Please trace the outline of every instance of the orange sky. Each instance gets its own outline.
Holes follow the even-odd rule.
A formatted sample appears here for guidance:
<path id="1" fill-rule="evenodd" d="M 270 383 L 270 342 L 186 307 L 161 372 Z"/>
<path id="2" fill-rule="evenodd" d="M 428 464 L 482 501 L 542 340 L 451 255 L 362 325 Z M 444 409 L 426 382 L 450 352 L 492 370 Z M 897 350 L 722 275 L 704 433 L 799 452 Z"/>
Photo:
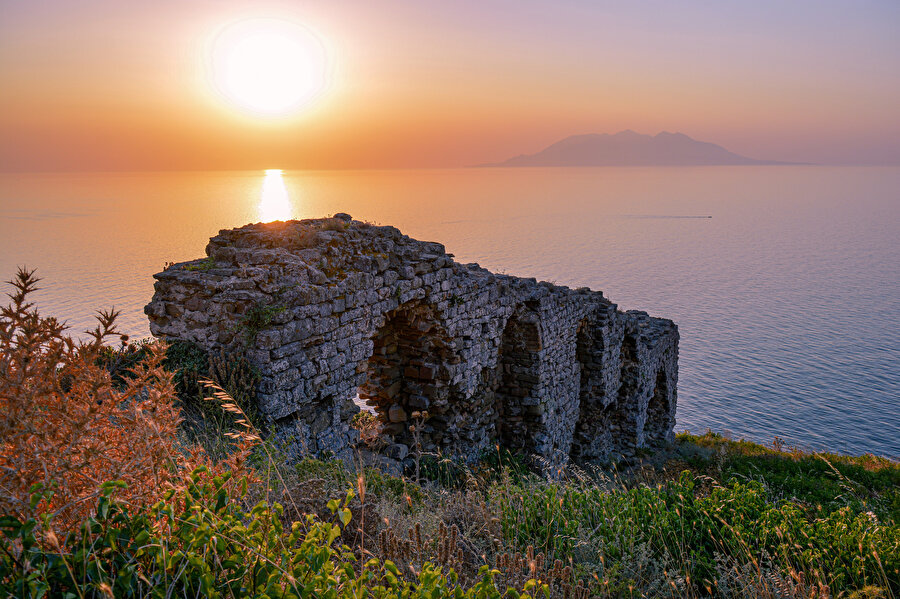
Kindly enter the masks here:
<path id="1" fill-rule="evenodd" d="M 436 167 L 475 164 L 532 152 L 570 134 L 632 129 L 644 133 L 679 131 L 754 158 L 823 163 L 900 163 L 900 4 L 894 0 L 853 2 L 760 0 L 755 2 L 534 2 L 530 1 L 254 2 L 219 1 L 0 0 L 0 170 L 99 170 Z M 226 24 L 251 17 L 272 17 L 299 22 L 317 32 L 327 46 L 331 67 L 328 89 L 312 107 L 290 118 L 271 120 L 246 115 L 212 91 L 203 71 L 210 40 Z"/>

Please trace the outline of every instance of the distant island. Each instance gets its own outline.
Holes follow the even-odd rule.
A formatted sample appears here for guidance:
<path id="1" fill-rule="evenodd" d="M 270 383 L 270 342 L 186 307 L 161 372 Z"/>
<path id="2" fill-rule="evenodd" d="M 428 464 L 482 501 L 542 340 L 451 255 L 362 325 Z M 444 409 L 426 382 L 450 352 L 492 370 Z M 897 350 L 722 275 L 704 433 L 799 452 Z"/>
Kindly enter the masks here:
<path id="1" fill-rule="evenodd" d="M 561 140 L 534 154 L 515 156 L 502 162 L 478 165 L 482 167 L 608 166 L 690 166 L 713 165 L 782 165 L 795 163 L 751 159 L 731 152 L 716 144 L 695 140 L 682 133 L 661 132 L 655 136 L 639 134 L 629 129 L 615 134 L 593 134 L 573 135 Z"/>

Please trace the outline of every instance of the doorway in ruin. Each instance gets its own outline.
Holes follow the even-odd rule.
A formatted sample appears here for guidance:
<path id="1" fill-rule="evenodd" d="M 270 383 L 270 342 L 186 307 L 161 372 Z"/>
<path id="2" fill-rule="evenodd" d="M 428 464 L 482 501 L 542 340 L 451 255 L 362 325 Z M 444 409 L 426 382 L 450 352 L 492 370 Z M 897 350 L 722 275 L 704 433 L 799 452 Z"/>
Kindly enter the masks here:
<path id="1" fill-rule="evenodd" d="M 576 334 L 576 362 L 579 368 L 579 416 L 575 427 L 570 457 L 577 463 L 606 457 L 612 445 L 610 426 L 611 419 L 614 412 L 614 402 L 607 397 L 603 370 L 603 362 L 605 351 L 604 336 L 598 331 L 594 331 L 591 324 L 586 320 L 581 322 Z"/>
<path id="2" fill-rule="evenodd" d="M 605 394 L 603 385 L 602 361 L 604 353 L 603 337 L 599 334 L 592 334 L 590 322 L 582 321 L 579 325 L 576 335 L 576 362 L 579 367 L 580 382 L 579 389 L 580 406 L 588 406 L 602 400 Z"/>
<path id="3" fill-rule="evenodd" d="M 621 361 L 619 377 L 619 384 L 614 409 L 610 410 L 609 421 L 609 427 L 613 450 L 619 451 L 637 446 L 638 430 L 640 375 L 637 357 L 637 345 L 635 337 L 625 333 L 621 348 Z"/>
<path id="4" fill-rule="evenodd" d="M 418 425 L 417 435 L 423 451 L 435 451 L 447 442 L 445 436 L 447 425 L 451 418 L 449 399 L 450 393 L 450 366 L 459 362 L 451 350 L 450 338 L 439 324 L 434 309 L 426 303 L 412 303 L 403 305 L 385 315 L 385 323 L 373 337 L 373 353 L 368 361 L 366 382 L 358 388 L 358 395 L 375 413 L 381 424 L 380 436 L 393 445 L 392 456 L 400 459 L 415 449 L 415 436 L 409 427 Z"/>
<path id="5" fill-rule="evenodd" d="M 500 446 L 513 452 L 529 454 L 535 453 L 536 437 L 545 428 L 542 422 L 542 407 L 536 394 L 539 384 L 540 352 L 542 348 L 538 314 L 529 310 L 519 310 L 508 320 L 502 336 L 498 362 L 497 385 L 494 395 L 497 414 L 495 428 L 498 442 Z"/>
<path id="6" fill-rule="evenodd" d="M 644 440 L 647 445 L 658 445 L 666 442 L 669 428 L 669 420 L 670 410 L 666 372 L 661 368 L 657 373 L 654 390 L 649 402 L 644 427 Z"/>

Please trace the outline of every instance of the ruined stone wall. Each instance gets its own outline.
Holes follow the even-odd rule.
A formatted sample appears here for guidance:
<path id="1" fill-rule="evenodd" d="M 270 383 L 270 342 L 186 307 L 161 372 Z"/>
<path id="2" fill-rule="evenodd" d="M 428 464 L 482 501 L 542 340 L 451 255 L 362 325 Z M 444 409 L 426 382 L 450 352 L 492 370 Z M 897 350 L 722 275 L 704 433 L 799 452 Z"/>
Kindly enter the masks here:
<path id="1" fill-rule="evenodd" d="M 419 431 L 424 450 L 474 459 L 496 444 L 544 458 L 550 464 L 597 459 L 665 441 L 672 436 L 676 406 L 678 331 L 674 323 L 639 312 L 621 312 L 599 292 L 491 273 L 477 265 L 456 263 L 441 244 L 413 240 L 393 227 L 372 226 L 338 214 L 335 218 L 252 225 L 223 231 L 209 241 L 207 258 L 173 265 L 156 275 L 155 294 L 146 310 L 154 336 L 192 341 L 211 350 L 244 345 L 252 362 L 260 369 L 259 407 L 278 434 L 291 438 L 298 451 L 348 455 L 359 437 L 349 421 L 359 409 L 352 398 L 362 396 L 383 420 L 389 455 L 403 458 L 413 442 L 409 428 L 414 413 L 428 411 L 428 418 Z"/>

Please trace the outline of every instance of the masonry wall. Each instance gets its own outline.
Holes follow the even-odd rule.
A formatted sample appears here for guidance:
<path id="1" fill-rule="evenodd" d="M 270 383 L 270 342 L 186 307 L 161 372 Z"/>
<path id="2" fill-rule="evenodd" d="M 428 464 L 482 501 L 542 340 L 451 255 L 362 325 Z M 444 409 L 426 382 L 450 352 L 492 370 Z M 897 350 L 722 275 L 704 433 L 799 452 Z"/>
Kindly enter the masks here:
<path id="1" fill-rule="evenodd" d="M 336 218 L 251 225 L 218 233 L 207 246 L 207 258 L 173 265 L 156 275 L 155 293 L 146 310 L 154 336 L 193 341 L 211 350 L 242 345 L 263 375 L 258 394 L 261 409 L 277 433 L 291 439 L 298 452 L 349 455 L 358 438 L 349 421 L 360 410 L 352 400 L 358 393 L 382 418 L 390 456 L 403 459 L 413 442 L 409 429 L 414 413 L 429 413 L 420 433 L 424 449 L 474 459 L 497 444 L 541 457 L 549 464 L 592 460 L 667 441 L 672 435 L 677 399 L 678 330 L 674 323 L 639 312 L 620 312 L 602 293 L 491 273 L 473 264 L 457 264 L 441 244 L 414 240 L 392 227 L 372 226 L 338 214 Z"/>

